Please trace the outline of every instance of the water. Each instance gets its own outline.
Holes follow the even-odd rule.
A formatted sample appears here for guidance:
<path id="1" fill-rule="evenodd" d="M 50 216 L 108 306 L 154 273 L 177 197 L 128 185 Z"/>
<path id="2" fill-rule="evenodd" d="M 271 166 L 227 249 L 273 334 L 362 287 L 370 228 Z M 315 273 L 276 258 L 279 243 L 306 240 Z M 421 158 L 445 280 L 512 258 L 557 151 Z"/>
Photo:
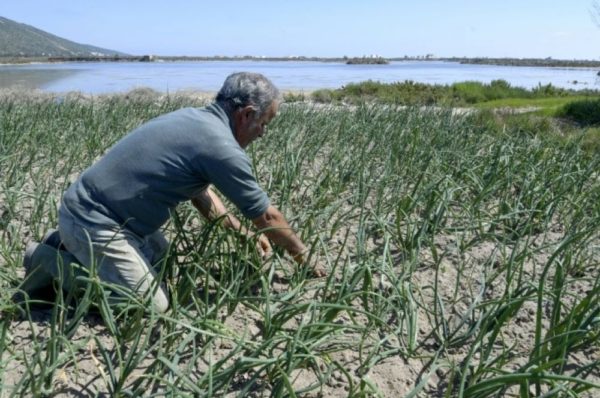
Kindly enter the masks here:
<path id="1" fill-rule="evenodd" d="M 0 65 L 0 87 L 34 88 L 52 92 L 76 91 L 93 94 L 128 91 L 135 88 L 148 87 L 161 92 L 175 92 L 181 90 L 196 90 L 214 92 L 218 90 L 226 76 L 236 71 L 250 71 L 262 73 L 271 79 L 280 89 L 308 91 L 320 88 L 338 88 L 348 83 L 372 80 L 388 83 L 408 80 L 432 84 L 447 84 L 469 80 L 487 83 L 496 79 L 504 79 L 514 86 L 530 88 L 540 85 L 552 84 L 557 87 L 576 89 L 600 89 L 600 81 L 596 69 L 584 68 L 514 67 L 508 66 L 473 65 L 436 61 L 406 61 L 392 62 L 387 65 L 349 65 L 337 63 L 284 61 L 206 61 L 202 62 L 155 62 L 151 63 L 135 62 L 112 63 L 108 62 L 17 65 Z"/>

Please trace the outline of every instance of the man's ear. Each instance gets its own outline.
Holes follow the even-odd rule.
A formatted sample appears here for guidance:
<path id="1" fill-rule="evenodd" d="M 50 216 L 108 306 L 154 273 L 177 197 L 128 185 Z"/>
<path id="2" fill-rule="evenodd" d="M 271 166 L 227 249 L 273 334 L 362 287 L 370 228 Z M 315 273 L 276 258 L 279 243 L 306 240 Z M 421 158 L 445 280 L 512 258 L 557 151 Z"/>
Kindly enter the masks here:
<path id="1" fill-rule="evenodd" d="M 251 105 L 248 105 L 240 109 L 240 112 L 243 117 L 245 121 L 247 121 L 252 118 L 253 118 L 254 113 L 256 112 L 255 108 Z"/>

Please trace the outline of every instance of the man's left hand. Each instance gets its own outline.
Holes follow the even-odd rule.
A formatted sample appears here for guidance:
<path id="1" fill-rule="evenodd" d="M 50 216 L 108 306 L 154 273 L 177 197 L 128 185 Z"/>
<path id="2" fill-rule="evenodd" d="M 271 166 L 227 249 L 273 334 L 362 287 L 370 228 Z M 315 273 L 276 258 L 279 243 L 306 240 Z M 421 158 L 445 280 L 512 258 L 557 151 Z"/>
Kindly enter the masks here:
<path id="1" fill-rule="evenodd" d="M 316 254 L 310 255 L 309 249 L 305 249 L 305 250 L 293 256 L 294 261 L 296 262 L 298 266 L 306 267 L 310 276 L 315 278 L 319 278 L 327 276 L 327 270 L 323 265 L 320 256 Z"/>

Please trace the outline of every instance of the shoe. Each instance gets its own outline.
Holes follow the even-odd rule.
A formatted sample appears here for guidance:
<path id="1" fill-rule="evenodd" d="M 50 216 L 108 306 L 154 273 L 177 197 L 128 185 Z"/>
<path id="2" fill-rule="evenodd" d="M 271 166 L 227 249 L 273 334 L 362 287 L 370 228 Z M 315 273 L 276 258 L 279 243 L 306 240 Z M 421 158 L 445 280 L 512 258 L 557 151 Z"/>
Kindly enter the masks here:
<path id="1" fill-rule="evenodd" d="M 50 229 L 43 237 L 41 241 L 41 243 L 45 244 L 60 250 L 66 250 L 65 246 L 62 243 L 62 241 L 58 230 L 54 229 Z"/>
<path id="2" fill-rule="evenodd" d="M 18 291 L 13 297 L 14 302 L 22 303 L 27 298 L 31 297 L 41 290 L 52 285 L 53 280 L 52 275 L 45 270 L 45 265 L 42 261 L 47 254 L 47 250 L 56 253 L 56 249 L 36 242 L 32 242 L 27 245 L 23 260 L 23 266 L 25 270 L 24 280 L 20 285 Z"/>
<path id="3" fill-rule="evenodd" d="M 32 242 L 27 245 L 23 260 L 23 266 L 25 269 L 25 273 L 26 277 L 31 271 L 33 266 L 33 256 L 40 244 L 36 242 Z"/>
<path id="4" fill-rule="evenodd" d="M 23 260 L 23 266 L 25 269 L 25 277 L 19 289 L 31 296 L 36 291 L 52 285 L 54 281 L 59 281 L 63 289 L 70 290 L 75 287 L 76 282 L 75 278 L 81 275 L 78 271 L 79 267 L 74 267 L 73 264 L 78 264 L 77 259 L 69 252 L 65 250 L 60 250 L 47 244 L 32 242 L 27 245 Z M 85 272 L 83 275 L 88 276 Z"/>
<path id="5" fill-rule="evenodd" d="M 63 274 L 59 271 L 59 264 L 69 264 L 75 262 L 74 257 L 69 252 L 61 250 L 47 244 L 35 242 L 31 242 L 27 244 L 23 259 L 23 266 L 25 270 L 25 280 L 32 274 L 42 274 L 49 275 L 56 278 Z"/>

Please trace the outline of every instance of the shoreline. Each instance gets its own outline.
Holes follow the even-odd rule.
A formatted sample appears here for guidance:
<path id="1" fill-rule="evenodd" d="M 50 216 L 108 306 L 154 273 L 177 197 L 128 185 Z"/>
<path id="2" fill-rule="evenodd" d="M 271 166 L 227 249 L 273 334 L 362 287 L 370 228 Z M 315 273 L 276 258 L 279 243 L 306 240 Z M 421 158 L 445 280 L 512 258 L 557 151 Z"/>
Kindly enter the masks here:
<path id="1" fill-rule="evenodd" d="M 95 93 L 89 93 L 78 91 L 68 91 L 60 92 L 46 91 L 42 89 L 36 88 L 0 87 L 0 98 L 8 96 L 37 97 L 35 98 L 64 98 L 69 97 L 76 98 L 94 98 L 118 96 L 131 96 L 135 97 L 146 96 L 164 97 L 173 96 L 183 96 L 210 101 L 217 95 L 218 90 L 199 90 L 183 89 L 168 93 L 155 90 L 149 87 L 137 87 L 130 90 L 119 92 Z M 298 97 L 309 98 L 315 90 L 284 89 L 279 90 L 284 100 L 288 97 Z"/>
<path id="2" fill-rule="evenodd" d="M 107 62 L 149 62 L 230 62 L 249 61 L 264 62 L 314 62 L 351 64 L 347 62 L 355 58 L 345 57 L 306 57 L 302 56 L 274 57 L 236 56 L 232 57 L 220 56 L 176 56 L 142 55 L 138 56 L 90 57 L 85 56 L 73 57 L 20 57 L 0 56 L 0 65 L 16 66 L 20 65 L 66 63 Z M 572 60 L 525 58 L 449 57 L 406 57 L 379 57 L 379 59 L 389 62 L 451 62 L 463 64 L 524 67 L 573 68 L 600 68 L 600 60 Z M 376 62 L 364 62 L 363 64 L 376 65 Z M 369 56 L 363 59 L 370 60 Z"/>

